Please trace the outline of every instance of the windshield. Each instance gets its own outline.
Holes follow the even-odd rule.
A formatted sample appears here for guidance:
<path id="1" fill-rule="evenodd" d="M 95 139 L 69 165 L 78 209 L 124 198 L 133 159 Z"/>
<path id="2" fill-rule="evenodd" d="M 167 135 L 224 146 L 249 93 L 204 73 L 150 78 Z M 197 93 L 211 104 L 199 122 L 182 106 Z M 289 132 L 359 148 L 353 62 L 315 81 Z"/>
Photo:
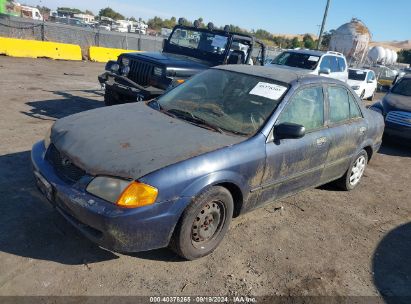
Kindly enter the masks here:
<path id="1" fill-rule="evenodd" d="M 365 71 L 357 70 L 351 70 L 350 68 L 349 73 L 349 79 L 354 80 L 361 81 L 365 80 L 367 73 Z"/>
<path id="2" fill-rule="evenodd" d="M 393 88 L 391 92 L 395 94 L 403 95 L 407 96 L 411 96 L 411 78 L 402 78 Z"/>
<path id="3" fill-rule="evenodd" d="M 218 35 L 213 33 L 193 30 L 181 29 L 179 28 L 175 30 L 170 38 L 170 44 L 175 45 L 186 48 L 199 50 L 211 53 L 223 54 L 227 46 L 228 38 L 227 36 Z"/>
<path id="4" fill-rule="evenodd" d="M 301 53 L 291 52 L 283 52 L 273 60 L 273 64 L 290 66 L 291 67 L 296 67 L 305 69 L 314 70 L 316 67 L 319 61 L 320 57 L 318 56 Z"/>
<path id="5" fill-rule="evenodd" d="M 162 111 L 171 113 L 175 116 L 182 118 L 186 117 L 189 122 L 195 121 L 204 123 L 216 130 L 247 136 L 254 134 L 261 127 L 277 106 L 288 87 L 272 80 L 268 80 L 260 77 L 215 69 L 210 69 L 196 75 L 188 81 L 175 88 L 166 94 L 160 97 L 157 101 L 160 106 Z M 184 117 L 176 114 L 184 113 Z"/>

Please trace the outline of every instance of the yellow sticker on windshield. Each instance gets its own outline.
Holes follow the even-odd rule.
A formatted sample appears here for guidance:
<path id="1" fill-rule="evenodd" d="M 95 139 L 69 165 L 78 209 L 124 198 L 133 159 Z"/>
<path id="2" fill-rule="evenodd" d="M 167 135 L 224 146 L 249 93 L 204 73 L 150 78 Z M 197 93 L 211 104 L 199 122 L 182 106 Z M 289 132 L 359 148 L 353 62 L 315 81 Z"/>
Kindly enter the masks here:
<path id="1" fill-rule="evenodd" d="M 279 85 L 264 82 L 260 82 L 248 93 L 250 94 L 259 96 L 274 100 L 278 100 L 284 93 L 287 89 L 287 87 Z"/>

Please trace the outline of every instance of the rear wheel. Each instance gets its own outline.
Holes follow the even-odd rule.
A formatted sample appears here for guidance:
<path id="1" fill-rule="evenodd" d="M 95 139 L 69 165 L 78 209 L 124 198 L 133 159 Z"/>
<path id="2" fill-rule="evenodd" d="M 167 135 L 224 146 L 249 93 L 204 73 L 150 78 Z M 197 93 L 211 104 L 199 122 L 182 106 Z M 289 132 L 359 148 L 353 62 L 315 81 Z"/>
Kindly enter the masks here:
<path id="1" fill-rule="evenodd" d="M 232 218 L 234 205 L 232 197 L 230 193 L 226 188 L 220 186 L 216 186 L 210 188 L 195 198 L 191 204 L 185 210 L 174 232 L 172 240 L 170 244 L 172 249 L 181 256 L 189 260 L 193 260 L 209 254 L 219 245 L 227 231 Z"/>
<path id="2" fill-rule="evenodd" d="M 114 105 L 119 104 L 117 97 L 114 92 L 110 89 L 106 87 L 105 92 L 104 98 L 104 102 L 106 106 L 110 106 Z"/>
<path id="3" fill-rule="evenodd" d="M 349 191 L 354 189 L 359 183 L 362 177 L 368 162 L 368 156 L 365 150 L 361 150 L 359 154 L 355 157 L 354 161 L 350 164 L 350 166 L 347 171 L 342 178 L 337 181 L 337 184 L 344 190 Z"/>

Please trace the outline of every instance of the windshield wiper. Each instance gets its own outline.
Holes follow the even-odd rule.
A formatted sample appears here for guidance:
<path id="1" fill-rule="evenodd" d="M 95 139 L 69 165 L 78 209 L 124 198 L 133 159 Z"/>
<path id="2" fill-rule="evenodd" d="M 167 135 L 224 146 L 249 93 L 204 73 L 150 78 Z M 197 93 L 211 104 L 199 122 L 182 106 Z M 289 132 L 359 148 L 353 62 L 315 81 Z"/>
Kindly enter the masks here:
<path id="1" fill-rule="evenodd" d="M 224 134 L 224 133 L 221 128 L 211 124 L 207 121 L 199 117 L 188 111 L 183 110 L 179 109 L 167 109 L 169 110 L 164 110 L 164 112 L 169 113 L 178 118 L 181 118 L 196 125 L 200 126 L 204 126 L 208 128 L 218 132 Z"/>

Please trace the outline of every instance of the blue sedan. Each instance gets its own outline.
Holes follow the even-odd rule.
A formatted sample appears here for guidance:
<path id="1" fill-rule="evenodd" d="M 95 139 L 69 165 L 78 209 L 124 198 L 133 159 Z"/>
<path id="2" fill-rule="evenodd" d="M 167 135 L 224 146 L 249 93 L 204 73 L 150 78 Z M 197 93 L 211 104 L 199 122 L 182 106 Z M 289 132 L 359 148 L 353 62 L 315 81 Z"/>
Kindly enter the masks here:
<path id="1" fill-rule="evenodd" d="M 211 253 L 223 239 L 232 218 L 280 198 L 333 181 L 346 190 L 352 190 L 358 185 L 368 162 L 380 146 L 384 125 L 382 116 L 377 112 L 365 109 L 356 95 L 345 83 L 325 77 L 309 76 L 281 68 L 236 65 L 212 68 L 201 73 L 156 99 L 146 103 L 127 104 L 87 111 L 58 120 L 43 140 L 33 145 L 32 160 L 37 186 L 61 214 L 87 237 L 104 248 L 124 252 L 136 252 L 169 246 L 185 259 L 195 259 Z"/>

